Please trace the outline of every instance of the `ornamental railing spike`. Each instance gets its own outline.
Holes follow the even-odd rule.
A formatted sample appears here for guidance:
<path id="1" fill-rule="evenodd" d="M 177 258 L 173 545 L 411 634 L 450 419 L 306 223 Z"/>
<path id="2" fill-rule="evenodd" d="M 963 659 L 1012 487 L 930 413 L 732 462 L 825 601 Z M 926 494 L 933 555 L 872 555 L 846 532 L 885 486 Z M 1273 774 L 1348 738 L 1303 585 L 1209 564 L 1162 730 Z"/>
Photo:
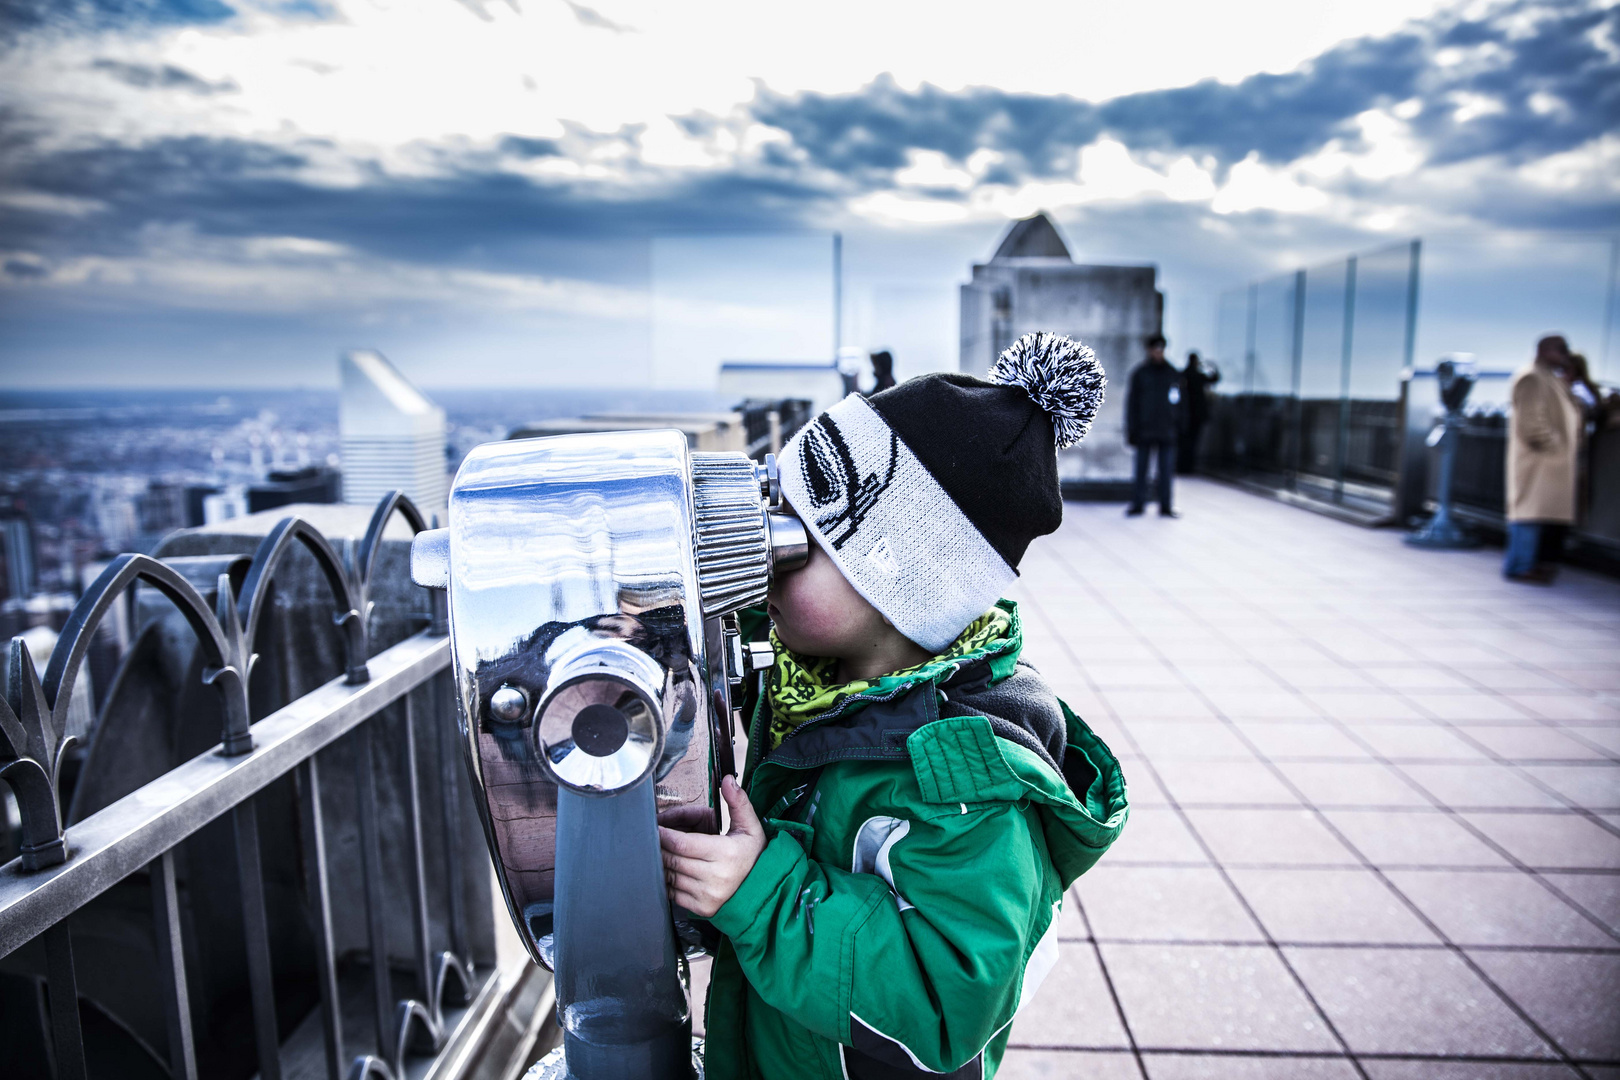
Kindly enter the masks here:
<path id="1" fill-rule="evenodd" d="M 385 495 L 374 511 L 358 550 L 355 569 L 357 580 L 368 587 L 371 580 L 375 558 L 380 548 L 384 531 L 388 522 L 397 511 L 412 528 L 413 533 L 425 531 L 428 527 L 422 513 L 402 491 L 394 490 Z"/>
<path id="2" fill-rule="evenodd" d="M 21 857 L 24 870 L 37 870 L 64 862 L 66 854 L 58 793 L 58 782 L 63 753 L 74 740 L 60 737 L 60 729 L 49 707 L 25 639 L 15 636 L 10 643 L 5 699 L 0 711 L 0 778 L 9 783 L 17 799 L 22 820 Z"/>
<path id="3" fill-rule="evenodd" d="M 380 551 L 386 526 L 396 513 L 404 518 L 414 534 L 425 530 L 427 525 L 422 513 L 408 496 L 396 489 L 385 494 L 374 509 L 366 531 L 358 546 L 350 549 L 351 555 L 349 562 L 358 616 L 357 625 L 363 637 L 369 633 L 369 627 L 375 604 L 371 598 L 376 557 Z M 350 682 L 363 682 L 367 676 L 362 672 L 359 679 L 351 677 Z"/>
<path id="4" fill-rule="evenodd" d="M 396 1005 L 396 1036 L 391 1065 L 398 1075 L 404 1075 L 404 1058 L 413 1046 L 421 1052 L 436 1052 L 442 1048 L 448 1035 L 445 1013 L 445 995 L 453 976 L 458 1005 L 469 1003 L 474 976 L 467 964 L 450 951 L 440 951 L 427 1004 L 413 998 L 403 998 Z"/>
<path id="5" fill-rule="evenodd" d="M 243 707 L 239 710 L 228 710 L 222 733 L 221 753 L 229 757 L 249 752 L 253 749 L 247 700 L 248 688 L 257 656 L 248 650 L 240 621 L 229 573 L 218 575 L 215 613 L 227 650 L 229 664 L 219 668 L 204 668 L 202 675 L 205 685 L 220 685 L 222 679 L 233 682 L 227 693 L 233 696 L 239 695 Z"/>
<path id="6" fill-rule="evenodd" d="M 364 626 L 353 627 L 351 617 L 357 613 L 348 571 L 328 540 L 304 519 L 291 515 L 277 524 L 257 547 L 237 603 L 246 648 L 254 654 L 259 623 L 267 609 L 269 592 L 277 569 L 296 544 L 301 544 L 313 557 L 326 578 L 336 604 L 334 621 L 344 632 L 345 665 L 348 683 L 366 682 L 365 663 L 367 654 Z"/>
<path id="7" fill-rule="evenodd" d="M 174 569 L 148 556 L 124 553 L 111 562 L 75 605 L 54 646 L 42 681 L 37 675 L 22 639 L 14 639 L 9 660 L 6 708 L 0 722 L 6 736 L 0 773 L 17 794 L 23 827 L 22 868 L 34 871 L 64 862 L 67 855 L 60 807 L 59 780 L 63 755 L 74 739 L 63 737 L 75 683 L 97 629 L 120 596 L 140 580 L 167 596 L 195 630 L 204 664 L 204 681 L 221 691 L 227 737 L 234 728 L 246 732 L 248 706 L 245 682 L 239 678 L 229 644 L 213 612 L 193 586 Z"/>
<path id="8" fill-rule="evenodd" d="M 294 543 L 310 551 L 330 584 L 336 604 L 334 621 L 343 631 L 347 683 L 367 682 L 370 578 L 386 524 L 396 511 L 418 532 L 426 527 L 421 513 L 407 497 L 395 490 L 383 498 L 374 512 L 365 537 L 348 563 L 339 557 L 328 540 L 309 523 L 295 516 L 282 519 L 257 547 L 239 595 L 232 592 L 229 575 L 221 574 L 213 608 L 177 570 L 150 556 L 128 553 L 116 557 L 77 602 L 60 634 L 42 678 L 22 638 L 11 639 L 5 696 L 0 702 L 0 778 L 12 786 L 22 818 L 22 869 L 37 870 L 64 862 L 68 855 L 58 793 L 63 756 L 75 739 L 63 736 L 74 685 L 98 626 L 120 596 L 141 581 L 170 599 L 196 633 L 202 659 L 202 681 L 220 692 L 224 715 L 220 752 L 231 756 L 251 751 L 248 682 L 258 657 L 253 645 L 276 569 Z"/>
<path id="9" fill-rule="evenodd" d="M 383 1060 L 373 1055 L 365 1054 L 356 1057 L 351 1065 L 347 1080 L 395 1080 L 395 1074 Z"/>

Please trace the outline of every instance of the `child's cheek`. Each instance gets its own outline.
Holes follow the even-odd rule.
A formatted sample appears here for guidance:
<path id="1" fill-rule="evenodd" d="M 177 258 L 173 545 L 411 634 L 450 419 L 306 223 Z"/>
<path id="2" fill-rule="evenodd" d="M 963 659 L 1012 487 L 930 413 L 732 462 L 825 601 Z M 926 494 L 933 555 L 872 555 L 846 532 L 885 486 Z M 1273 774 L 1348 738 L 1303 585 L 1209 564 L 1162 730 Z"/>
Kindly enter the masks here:
<path id="1" fill-rule="evenodd" d="M 777 632 L 792 649 L 812 655 L 825 655 L 840 642 L 844 629 L 845 613 L 840 608 L 837 596 L 829 596 L 826 590 L 817 588 L 814 579 L 796 574 L 786 583 L 778 602 L 781 617 Z"/>

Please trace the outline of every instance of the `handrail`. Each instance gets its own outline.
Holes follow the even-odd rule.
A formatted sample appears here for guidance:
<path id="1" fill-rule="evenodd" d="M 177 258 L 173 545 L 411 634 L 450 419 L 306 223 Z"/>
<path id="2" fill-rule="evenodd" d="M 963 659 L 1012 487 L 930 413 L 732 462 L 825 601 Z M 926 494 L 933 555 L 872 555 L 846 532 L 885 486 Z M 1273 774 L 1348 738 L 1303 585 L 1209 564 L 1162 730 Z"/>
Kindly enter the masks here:
<path id="1" fill-rule="evenodd" d="M 37 871 L 25 871 L 20 857 L 0 866 L 0 958 L 5 956 L 128 875 L 135 872 L 214 819 L 238 805 L 449 664 L 448 640 L 425 630 L 369 659 L 370 681 L 354 686 L 341 675 L 253 724 L 255 749 L 241 756 L 224 756 L 217 745 L 72 826 L 67 834 L 72 856 L 63 863 Z"/>
<path id="2" fill-rule="evenodd" d="M 11 642 L 7 699 L 0 702 L 0 779 L 10 783 L 17 796 L 23 827 L 22 856 L 26 870 L 35 871 L 63 861 L 67 854 L 58 787 L 62 758 L 71 741 L 63 735 L 72 687 L 96 629 L 117 598 L 143 580 L 174 602 L 195 632 L 204 657 L 203 682 L 221 692 L 225 719 L 220 753 L 233 757 L 253 749 L 247 687 L 256 656 L 252 650 L 260 619 L 267 607 L 271 581 L 295 540 L 312 554 L 329 582 L 337 608 L 333 621 L 343 634 L 347 683 L 366 682 L 371 579 L 375 554 L 388 521 L 398 512 L 416 533 L 426 528 L 423 516 L 406 495 L 393 490 L 374 509 L 356 564 L 346 567 L 323 534 L 295 515 L 282 519 L 260 543 L 239 596 L 232 597 L 228 575 L 221 575 L 216 610 L 211 612 L 194 586 L 175 570 L 148 556 L 125 553 L 113 561 L 74 606 L 41 683 L 25 645 Z"/>
<path id="3" fill-rule="evenodd" d="M 22 818 L 22 855 L 0 867 L 0 959 L 32 941 L 44 942 L 51 1037 L 59 1077 L 84 1077 L 85 1056 L 69 917 L 133 874 L 150 871 L 172 1074 L 191 1080 L 197 1076 L 175 874 L 175 849 L 210 822 L 228 817 L 234 840 L 253 1034 L 262 1080 L 280 1080 L 283 1070 L 271 938 L 255 797 L 269 784 L 296 772 L 302 822 L 305 888 L 310 891 L 327 1073 L 333 1080 L 356 1069 L 394 1080 L 405 1075 L 407 1056 L 439 1052 L 451 1036 L 446 1001 L 466 1001 L 477 983 L 467 953 L 458 891 L 464 852 L 450 841 L 458 833 L 453 740 L 439 746 L 451 948 L 435 950 L 430 923 L 412 691 L 449 670 L 443 600 L 432 598 L 429 628 L 369 658 L 375 572 L 385 530 L 396 514 L 416 533 L 428 525 L 411 500 L 396 490 L 377 503 L 362 541 L 339 549 L 309 523 L 293 515 L 282 519 L 259 544 L 239 590 L 220 572 L 212 606 L 186 571 L 144 555 L 121 554 L 78 600 L 41 680 L 23 640 L 9 642 L 7 690 L 0 702 L 0 779 L 14 788 Z M 174 603 L 197 636 L 202 682 L 222 694 L 221 742 L 66 829 L 58 790 L 63 757 L 72 741 L 64 729 L 72 688 L 100 622 L 137 582 L 156 589 Z M 375 1018 L 374 1047 L 350 1059 L 343 1036 L 318 752 L 352 731 Z M 248 690 L 273 579 L 299 545 L 313 558 L 332 591 L 332 621 L 342 638 L 345 673 L 253 723 Z M 389 972 L 373 738 L 385 715 L 395 715 L 404 754 L 404 841 L 410 857 L 410 903 L 416 988 L 397 999 Z M 431 706 L 441 741 L 447 737 L 440 705 Z"/>

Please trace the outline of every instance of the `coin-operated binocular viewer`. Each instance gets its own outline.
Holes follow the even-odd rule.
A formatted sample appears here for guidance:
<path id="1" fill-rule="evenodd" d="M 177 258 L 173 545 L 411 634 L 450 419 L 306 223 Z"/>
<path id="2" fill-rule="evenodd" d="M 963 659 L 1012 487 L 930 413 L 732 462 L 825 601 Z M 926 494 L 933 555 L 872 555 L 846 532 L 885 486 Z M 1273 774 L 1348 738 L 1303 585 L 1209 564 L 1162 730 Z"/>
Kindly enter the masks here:
<path id="1" fill-rule="evenodd" d="M 1443 549 L 1465 549 L 1479 546 L 1480 539 L 1454 517 L 1452 493 L 1458 447 L 1467 421 L 1463 409 L 1477 376 L 1473 353 L 1452 353 L 1442 358 L 1435 367 L 1442 411 L 1426 442 L 1429 447 L 1439 449 L 1440 456 L 1436 514 L 1423 526 L 1407 535 L 1406 542 L 1415 546 Z"/>
<path id="2" fill-rule="evenodd" d="M 452 660 L 463 742 L 494 864 L 511 915 L 534 960 L 553 970 L 565 1063 L 551 1073 L 580 1080 L 685 1080 L 692 1075 L 691 1025 L 680 970 L 691 935 L 668 903 L 656 826 L 656 812 L 675 807 L 701 808 L 719 829 L 719 779 L 732 770 L 733 687 L 770 656 L 746 650 L 736 631 L 735 611 L 763 600 L 772 574 L 802 565 L 809 553 L 804 526 L 779 508 L 774 460 L 759 466 L 741 453 L 693 453 L 679 431 L 564 436 L 485 444 L 469 454 L 451 486 L 447 528 L 419 534 L 412 549 L 412 577 L 421 585 L 447 589 Z"/>

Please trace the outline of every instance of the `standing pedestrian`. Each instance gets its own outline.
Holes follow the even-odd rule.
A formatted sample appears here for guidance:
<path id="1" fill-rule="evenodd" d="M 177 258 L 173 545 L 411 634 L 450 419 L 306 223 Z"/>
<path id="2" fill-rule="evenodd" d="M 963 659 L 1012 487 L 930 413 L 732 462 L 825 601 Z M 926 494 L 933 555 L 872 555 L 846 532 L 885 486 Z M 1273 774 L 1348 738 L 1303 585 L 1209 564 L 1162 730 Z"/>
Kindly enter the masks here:
<path id="1" fill-rule="evenodd" d="M 1172 504 L 1172 481 L 1176 458 L 1178 415 L 1181 398 L 1181 374 L 1165 358 L 1166 339 L 1159 333 L 1146 338 L 1147 358 L 1131 372 L 1126 402 L 1126 436 L 1128 444 L 1135 448 L 1135 467 L 1132 499 L 1126 515 L 1137 516 L 1143 513 L 1148 493 L 1148 475 L 1150 463 L 1157 458 L 1156 497 L 1161 517 L 1176 517 Z"/>
<path id="2" fill-rule="evenodd" d="M 1196 470 L 1196 456 L 1202 429 L 1208 417 L 1208 389 L 1220 381 L 1220 374 L 1212 365 L 1206 366 L 1202 363 L 1198 352 L 1189 352 L 1186 365 L 1182 373 L 1182 428 L 1178 445 L 1178 473 L 1189 474 Z"/>
<path id="3" fill-rule="evenodd" d="M 891 353 L 887 349 L 870 353 L 870 360 L 874 375 L 874 384 L 871 393 L 875 394 L 896 386 L 896 380 L 893 372 L 894 368 L 894 360 Z"/>
<path id="4" fill-rule="evenodd" d="M 1515 374 L 1510 389 L 1511 408 L 1506 466 L 1508 539 L 1502 574 L 1509 580 L 1550 585 L 1555 572 L 1538 558 L 1545 527 L 1566 528 L 1575 521 L 1579 449 L 1584 425 L 1584 412 L 1570 389 L 1570 351 L 1563 336 L 1552 335 L 1539 340 L 1535 360 Z"/>

